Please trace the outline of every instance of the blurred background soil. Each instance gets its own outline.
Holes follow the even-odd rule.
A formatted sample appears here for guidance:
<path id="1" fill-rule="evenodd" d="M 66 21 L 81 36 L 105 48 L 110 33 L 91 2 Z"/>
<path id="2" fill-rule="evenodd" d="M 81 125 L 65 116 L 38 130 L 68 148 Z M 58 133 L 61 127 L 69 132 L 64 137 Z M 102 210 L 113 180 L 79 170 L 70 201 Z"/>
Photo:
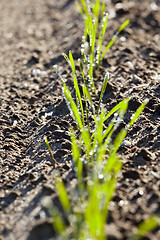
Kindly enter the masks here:
<path id="1" fill-rule="evenodd" d="M 57 64 L 60 71 L 69 86 L 73 87 L 71 72 L 69 68 L 61 54 L 71 50 L 75 59 L 80 58 L 80 49 L 83 32 L 83 20 L 79 14 L 74 1 L 68 0 L 14 0 L 10 1 L 0 0 L 0 7 L 0 240 L 31 240 L 56 239 L 48 212 L 43 206 L 42 201 L 43 197 L 48 196 L 52 199 L 56 199 L 53 177 L 53 168 L 43 138 L 44 134 L 48 137 L 55 159 L 60 163 L 58 167 L 64 180 L 72 186 L 73 180 L 69 131 L 69 127 L 72 120 L 63 97 L 61 83 L 53 69 L 53 65 Z M 137 122 L 129 132 L 126 139 L 120 149 L 120 157 L 123 162 L 123 168 L 118 177 L 116 192 L 110 205 L 108 221 L 106 228 L 108 239 L 125 239 L 129 236 L 139 223 L 154 214 L 160 214 L 160 69 L 160 0 L 115 0 L 110 2 L 106 0 L 109 19 L 104 45 L 108 42 L 120 25 L 125 19 L 130 19 L 130 23 L 118 38 L 116 42 L 106 55 L 97 78 L 97 85 L 101 85 L 103 77 L 107 70 L 111 75 L 103 101 L 104 106 L 109 110 L 124 98 L 130 97 L 129 109 L 124 121 L 128 122 L 129 117 L 147 97 L 149 102 Z M 160 228 L 157 228 L 143 239 L 160 240 Z"/>

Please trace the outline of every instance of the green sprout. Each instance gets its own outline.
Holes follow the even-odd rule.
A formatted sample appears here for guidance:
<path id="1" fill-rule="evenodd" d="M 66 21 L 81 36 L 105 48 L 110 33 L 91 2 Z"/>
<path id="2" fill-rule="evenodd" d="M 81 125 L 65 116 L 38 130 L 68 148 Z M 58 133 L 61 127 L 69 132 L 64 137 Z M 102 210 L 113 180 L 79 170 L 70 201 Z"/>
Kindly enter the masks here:
<path id="1" fill-rule="evenodd" d="M 52 153 L 48 140 L 46 136 L 44 136 L 44 139 L 46 143 L 49 153 L 53 166 L 55 166 L 55 160 Z"/>
<path id="2" fill-rule="evenodd" d="M 129 240 L 141 240 L 145 235 L 153 230 L 157 227 L 160 226 L 160 217 L 155 215 L 154 215 L 150 217 L 146 220 L 139 224 L 139 225 L 135 231 L 132 235 L 132 236 L 127 239 Z"/>
<path id="3" fill-rule="evenodd" d="M 105 1 L 95 0 L 97 1 L 84 0 L 80 0 L 76 3 L 80 12 L 84 19 L 85 24 L 84 31 L 84 35 L 82 39 L 81 52 L 84 62 L 87 64 L 89 79 L 91 83 L 92 90 L 96 95 L 96 90 L 93 79 L 93 71 L 97 66 L 98 70 L 102 62 L 105 55 L 114 43 L 117 37 L 122 30 L 129 24 L 129 20 L 127 20 L 123 23 L 104 49 L 102 51 L 102 47 L 105 34 L 107 27 L 108 19 L 108 15 L 105 11 Z"/>
<path id="4" fill-rule="evenodd" d="M 76 101 L 72 98 L 70 90 L 67 87 L 64 80 L 61 75 L 56 66 L 54 66 L 54 68 L 62 81 L 63 85 L 63 92 L 68 106 L 72 115 L 76 121 L 78 130 L 83 128 L 86 124 L 85 123 L 85 119 L 86 119 L 88 127 L 89 128 L 90 128 L 89 123 L 88 112 L 89 106 L 91 107 L 95 122 L 96 120 L 96 116 L 98 116 L 101 104 L 102 99 L 108 83 L 109 75 L 107 71 L 106 75 L 105 75 L 101 91 L 100 96 L 98 100 L 98 106 L 96 111 L 96 105 L 93 101 L 92 98 L 92 94 L 89 90 L 83 68 L 83 65 L 80 59 L 78 60 L 81 71 L 83 81 L 82 88 L 83 92 L 81 95 L 80 90 L 78 85 L 77 78 L 75 69 L 75 65 L 71 51 L 69 51 L 69 58 L 64 53 L 63 55 L 71 67 L 72 71 L 73 81 L 74 79 L 74 85 L 76 96 Z M 84 100 L 85 104 L 85 108 L 82 103 Z"/>
<path id="5" fill-rule="evenodd" d="M 54 212 L 53 219 L 53 224 L 54 228 L 60 235 L 66 239 L 71 239 L 75 240 L 78 239 L 82 240 L 89 239 L 101 240 L 106 239 L 105 227 L 108 214 L 108 208 L 109 204 L 112 199 L 115 190 L 117 174 L 121 170 L 122 164 L 117 156 L 117 152 L 125 137 L 129 128 L 130 128 L 137 119 L 147 103 L 146 99 L 132 117 L 128 125 L 118 133 L 114 141 L 113 141 L 112 136 L 114 132 L 123 118 L 128 106 L 129 99 L 123 101 L 106 116 L 110 116 L 116 111 L 118 113 L 108 125 L 108 127 L 105 131 L 103 125 L 106 118 L 105 109 L 97 116 L 94 134 L 91 135 L 89 130 L 81 125 L 80 135 L 77 136 L 76 132 L 71 128 L 71 133 L 72 151 L 74 164 L 74 168 L 77 179 L 77 184 L 76 188 L 68 193 L 64 184 L 60 177 L 54 176 L 57 193 L 65 214 L 66 222 L 62 216 L 62 214 L 54 205 L 54 211 L 49 211 Z M 83 177 L 84 167 L 87 175 L 85 182 Z M 59 224 L 59 229 L 57 226 L 57 222 L 61 221 Z M 71 107 L 75 106 L 68 103 Z"/>
<path id="6" fill-rule="evenodd" d="M 82 82 L 81 87 L 78 83 L 75 64 L 71 51 L 69 51 L 69 56 L 62 54 L 69 64 L 71 68 L 74 85 L 75 98 L 73 97 L 62 76 L 55 65 L 54 67 L 63 84 L 63 94 L 71 115 L 75 121 L 77 126 L 77 131 L 72 126 L 70 129 L 71 143 L 73 163 L 76 183 L 75 187 L 68 193 L 67 187 L 62 180 L 59 173 L 54 175 L 55 188 L 62 208 L 61 210 L 50 201 L 48 208 L 53 220 L 53 227 L 61 239 L 86 240 L 86 239 L 99 240 L 103 240 L 107 239 L 105 229 L 107 222 L 109 204 L 114 194 L 117 180 L 117 176 L 122 167 L 122 162 L 120 161 L 117 153 L 129 130 L 135 122 L 143 110 L 149 99 L 145 100 L 131 117 L 130 122 L 115 135 L 115 133 L 123 120 L 128 108 L 129 98 L 124 99 L 108 112 L 102 106 L 102 101 L 107 85 L 109 78 L 108 71 L 105 75 L 100 93 L 97 93 L 93 77 L 93 73 L 95 68 L 99 69 L 105 55 L 108 50 L 114 43 L 118 35 L 128 24 L 130 20 L 127 20 L 123 23 L 107 45 L 103 51 L 103 42 L 108 20 L 108 16 L 105 12 L 105 1 L 95 0 L 78 0 L 77 5 L 84 18 L 85 24 L 84 34 L 81 49 L 83 60 L 78 59 L 79 66 L 81 71 L 81 78 Z M 154 216 L 139 225 L 136 231 L 129 239 L 140 239 L 149 231 L 153 230 L 159 223 L 159 218 Z M 45 137 L 46 142 L 51 159 L 54 166 L 55 162 L 47 138 Z M 89 120 L 92 115 L 92 122 Z M 105 125 L 108 121 L 108 126 Z"/>

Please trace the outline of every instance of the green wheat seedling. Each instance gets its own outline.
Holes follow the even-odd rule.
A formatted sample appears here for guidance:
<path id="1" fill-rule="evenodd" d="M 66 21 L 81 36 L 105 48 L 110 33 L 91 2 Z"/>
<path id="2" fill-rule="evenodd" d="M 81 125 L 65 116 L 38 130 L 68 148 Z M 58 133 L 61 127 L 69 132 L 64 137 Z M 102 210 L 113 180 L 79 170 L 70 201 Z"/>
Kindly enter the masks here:
<path id="1" fill-rule="evenodd" d="M 53 166 L 55 166 L 55 160 L 52 153 L 48 140 L 46 136 L 44 136 L 44 139 L 48 149 L 49 153 Z"/>
<path id="2" fill-rule="evenodd" d="M 106 114 L 106 110 L 99 111 L 101 102 L 108 80 L 105 80 L 102 88 L 97 109 L 96 108 L 93 102 L 86 83 L 82 65 L 80 64 L 82 75 L 84 81 L 83 90 L 83 95 L 81 96 L 77 80 L 73 58 L 70 51 L 69 58 L 65 57 L 71 66 L 74 82 L 76 97 L 76 101 L 72 98 L 71 93 L 67 87 L 64 80 L 58 70 L 56 69 L 57 73 L 62 80 L 64 96 L 71 113 L 77 124 L 80 135 L 77 136 L 76 132 L 71 128 L 71 134 L 72 150 L 75 172 L 77 176 L 77 187 L 73 193 L 68 194 L 62 181 L 56 182 L 55 180 L 57 192 L 61 203 L 64 209 L 66 221 L 59 210 L 54 206 L 51 207 L 54 208 L 53 223 L 54 228 L 62 238 L 71 239 L 106 239 L 105 226 L 108 213 L 108 206 L 115 190 L 116 177 L 121 168 L 122 164 L 117 157 L 117 152 L 124 139 L 126 136 L 127 132 L 132 126 L 143 110 L 147 102 L 146 99 L 143 103 L 132 116 L 130 121 L 127 126 L 120 131 L 113 143 L 113 134 L 117 129 L 123 119 L 128 107 L 129 99 L 125 99 L 115 106 L 111 111 Z M 92 134 L 89 126 L 85 125 L 84 116 L 85 111 L 88 113 L 88 109 L 82 111 L 83 106 L 82 101 L 84 100 L 91 107 L 94 114 L 94 130 Z M 107 129 L 104 129 L 104 122 L 112 116 L 113 117 L 108 125 Z M 87 179 L 84 183 L 84 171 Z M 59 221 L 60 228 L 56 226 Z M 75 200 L 73 196 L 77 196 Z"/>
<path id="3" fill-rule="evenodd" d="M 86 106 L 90 106 L 92 110 L 92 112 L 94 119 L 94 126 L 98 125 L 97 124 L 97 119 L 99 116 L 99 112 L 102 99 L 104 93 L 107 86 L 108 79 L 109 77 L 108 73 L 105 75 L 100 95 L 98 102 L 98 105 L 97 110 L 87 86 L 84 73 L 83 72 L 83 66 L 80 60 L 79 61 L 81 69 L 84 82 L 82 86 L 83 92 L 82 97 L 79 88 L 75 71 L 75 66 L 73 58 L 71 51 L 69 53 L 69 59 L 65 54 L 64 56 L 69 63 L 71 67 L 74 81 L 74 85 L 76 96 L 76 103 L 74 100 L 69 89 L 67 87 L 64 80 L 56 67 L 54 67 L 63 84 L 63 89 L 64 97 L 65 99 L 71 114 L 77 124 L 77 129 L 81 131 L 85 128 L 86 128 L 90 131 L 90 123 L 88 117 L 89 112 L 89 108 Z M 110 116 L 118 111 L 119 114 L 120 112 L 120 117 L 118 117 L 118 120 L 114 120 L 117 122 L 116 127 L 117 125 L 122 119 L 127 109 L 129 98 L 127 98 L 118 104 L 105 116 L 104 117 L 103 122 L 105 122 Z M 137 118 L 137 116 L 138 112 L 136 112 L 136 113 L 129 124 L 129 128 L 131 127 Z M 83 99 L 85 103 L 85 111 L 82 102 Z M 143 108 L 144 103 L 139 110 L 137 110 L 137 111 L 141 112 L 141 108 Z M 85 123 L 85 117 L 87 120 L 87 126 Z M 103 138 L 104 139 L 106 135 L 105 133 Z"/>
<path id="4" fill-rule="evenodd" d="M 74 161 L 75 171 L 77 178 L 77 187 L 68 193 L 66 188 L 61 178 L 55 175 L 55 180 L 56 190 L 61 204 L 63 208 L 63 213 L 54 205 L 50 202 L 49 210 L 53 218 L 53 226 L 56 231 L 61 237 L 63 239 L 83 240 L 87 239 L 100 240 L 106 239 L 105 227 L 108 214 L 108 207 L 115 189 L 117 173 L 121 170 L 122 164 L 118 159 L 117 152 L 125 137 L 129 128 L 133 125 L 143 110 L 147 102 L 147 100 L 140 106 L 132 117 L 128 125 L 119 132 L 112 144 L 112 135 L 118 124 L 123 118 L 128 106 L 128 100 L 124 100 L 113 109 L 107 116 L 104 110 L 97 118 L 97 126 L 92 138 L 88 129 L 82 127 L 81 133 L 78 137 L 76 133 L 71 127 L 71 136 L 73 160 Z M 114 116 L 112 121 L 109 124 L 106 130 L 103 129 L 103 124 L 105 119 L 112 115 L 117 110 L 118 115 Z M 86 171 L 86 180 L 84 181 L 83 172 Z"/>
<path id="5" fill-rule="evenodd" d="M 63 92 L 68 106 L 70 110 L 71 114 L 74 118 L 77 124 L 77 127 L 79 130 L 86 126 L 85 120 L 86 118 L 87 125 L 89 130 L 90 128 L 89 117 L 89 108 L 91 108 L 94 119 L 95 123 L 96 121 L 96 116 L 98 116 L 100 110 L 102 99 L 106 89 L 109 77 L 109 73 L 107 72 L 104 78 L 100 95 L 98 100 L 98 95 L 97 97 L 98 101 L 98 105 L 97 110 L 92 96 L 92 92 L 90 92 L 86 79 L 85 73 L 84 72 L 83 65 L 80 59 L 78 60 L 81 71 L 82 78 L 83 80 L 82 89 L 82 93 L 80 93 L 80 91 L 78 83 L 75 69 L 75 65 L 73 57 L 71 51 L 69 51 L 69 57 L 65 54 L 63 54 L 66 60 L 69 64 L 72 70 L 72 74 L 74 83 L 74 87 L 76 96 L 76 100 L 73 99 L 70 91 L 67 87 L 63 78 L 58 70 L 56 66 L 54 66 L 54 70 L 55 69 L 63 84 Z M 83 102 L 85 103 L 83 106 Z"/>
<path id="6" fill-rule="evenodd" d="M 129 99 L 125 99 L 115 106 L 111 111 L 106 114 L 106 110 L 99 111 L 100 104 L 98 104 L 97 112 L 96 110 L 84 79 L 83 92 L 83 97 L 89 104 L 91 106 L 94 113 L 94 130 L 92 134 L 88 125 L 84 125 L 84 110 L 80 112 L 82 104 L 81 105 L 82 100 L 75 72 L 75 67 L 71 52 L 68 59 L 65 55 L 65 57 L 70 64 L 74 75 L 74 84 L 76 95 L 76 101 L 72 98 L 71 93 L 67 87 L 64 80 L 58 70 L 56 69 L 57 73 L 62 80 L 64 96 L 71 113 L 77 124 L 80 134 L 77 135 L 75 131 L 71 128 L 71 133 L 72 151 L 74 164 L 74 168 L 77 178 L 77 187 L 72 195 L 68 194 L 64 184 L 60 178 L 56 178 L 55 181 L 57 192 L 62 206 L 65 213 L 65 221 L 60 210 L 59 210 L 53 205 L 51 213 L 53 217 L 53 225 L 55 230 L 59 233 L 62 238 L 69 239 L 85 239 L 89 238 L 94 239 L 106 239 L 105 226 L 107 218 L 109 201 L 110 203 L 115 189 L 116 177 L 121 168 L 122 164 L 117 157 L 117 152 L 125 137 L 128 131 L 142 112 L 147 102 L 147 100 L 140 106 L 132 117 L 126 128 L 123 128 L 116 137 L 114 141 L 112 137 L 114 133 L 123 119 L 128 107 Z M 113 117 L 108 125 L 107 129 L 104 129 L 104 122 L 112 116 Z M 101 92 L 99 101 L 100 103 L 105 88 L 106 81 Z M 87 180 L 84 181 L 84 172 Z"/>
<path id="7" fill-rule="evenodd" d="M 64 97 L 65 99 L 71 114 L 77 124 L 77 129 L 81 131 L 82 131 L 85 126 L 85 128 L 87 127 L 90 131 L 90 125 L 88 117 L 89 111 L 89 105 L 91 108 L 94 119 L 94 123 L 96 127 L 97 121 L 97 117 L 99 117 L 99 115 L 101 104 L 102 98 L 107 86 L 109 75 L 107 72 L 106 75 L 105 75 L 100 95 L 98 102 L 98 105 L 97 110 L 92 98 L 92 96 L 88 89 L 88 88 L 83 70 L 83 66 L 81 61 L 79 60 L 82 75 L 84 82 L 82 86 L 83 92 L 81 95 L 80 91 L 75 70 L 75 66 L 73 58 L 71 51 L 69 53 L 69 58 L 65 55 L 63 54 L 69 64 L 70 64 L 74 81 L 74 85 L 76 96 L 76 100 L 75 102 L 73 98 L 70 91 L 67 87 L 63 78 L 57 68 L 58 67 L 54 67 L 63 84 L 63 89 Z M 118 111 L 121 113 L 122 117 L 123 117 L 122 113 L 124 114 L 127 108 L 128 104 L 129 98 L 127 98 L 115 106 L 104 118 L 103 122 L 104 122 L 113 114 Z M 137 115 L 135 115 L 131 121 L 129 127 L 132 126 L 132 125 L 137 117 Z M 83 99 L 85 103 L 85 110 L 82 103 Z M 85 117 L 87 120 L 87 126 L 85 123 Z M 139 111 L 141 112 L 141 107 Z M 143 109 L 143 105 L 142 103 L 142 107 Z"/>
<path id="8" fill-rule="evenodd" d="M 106 221 L 108 213 L 108 205 L 112 198 L 115 189 L 116 179 L 117 172 L 121 169 L 121 164 L 117 157 L 114 161 L 114 165 L 107 171 L 105 162 L 103 166 L 98 160 L 92 167 L 92 174 L 90 175 L 85 183 L 85 187 L 83 181 L 78 181 L 78 187 L 67 193 L 67 190 L 61 178 L 56 176 L 55 181 L 56 188 L 59 199 L 63 208 L 63 213 L 54 205 L 50 201 L 49 208 L 50 213 L 53 218 L 53 226 L 55 230 L 60 237 L 60 239 L 87 240 L 85 239 L 102 240 L 106 239 L 105 228 Z M 81 179 L 82 173 L 80 173 L 82 169 L 82 162 L 81 160 L 81 164 L 77 164 L 75 163 L 78 168 L 79 180 Z M 76 136 L 72 132 L 72 144 L 74 144 L 73 148 L 76 150 L 75 148 L 79 149 L 79 145 L 75 144 L 73 138 Z M 79 157 L 81 156 L 80 152 L 75 152 L 74 155 L 77 154 L 77 159 L 79 162 Z"/>
<path id="9" fill-rule="evenodd" d="M 143 110 L 147 102 L 146 99 L 132 116 L 130 121 L 126 127 L 120 130 L 116 137 L 113 137 L 123 119 L 128 107 L 129 98 L 125 99 L 118 104 L 109 112 L 102 108 L 102 99 L 106 89 L 109 77 L 108 73 L 105 75 L 101 91 L 98 97 L 93 77 L 93 71 L 96 66 L 99 67 L 107 51 L 114 43 L 118 34 L 125 28 L 129 21 L 125 21 L 102 52 L 103 41 L 106 30 L 108 20 L 108 16 L 105 12 L 105 3 L 98 0 L 94 1 L 80 0 L 79 8 L 85 19 L 85 27 L 82 47 L 81 49 L 84 65 L 80 59 L 78 60 L 83 82 L 81 88 L 78 83 L 75 64 L 71 51 L 69 52 L 69 56 L 62 54 L 71 67 L 74 85 L 75 95 L 75 100 L 56 66 L 55 69 L 63 84 L 63 94 L 71 114 L 77 125 L 78 132 L 71 128 L 70 131 L 72 146 L 73 163 L 74 169 L 76 175 L 77 183 L 76 187 L 68 194 L 67 189 L 62 180 L 59 176 L 55 176 L 55 185 L 63 211 L 59 210 L 56 206 L 50 203 L 49 210 L 53 218 L 53 225 L 55 230 L 62 239 L 85 240 L 87 239 L 100 240 L 106 239 L 105 227 L 108 214 L 108 207 L 113 195 L 115 188 L 117 175 L 121 169 L 122 165 L 117 155 L 117 152 L 128 132 Z M 93 119 L 92 126 L 89 117 L 92 113 Z M 104 128 L 106 122 L 109 122 L 108 126 Z M 88 53 L 85 52 L 88 47 Z M 96 95 L 96 101 L 93 100 Z"/>
<path id="10" fill-rule="evenodd" d="M 84 19 L 85 23 L 84 35 L 82 38 L 81 53 L 83 57 L 84 62 L 87 64 L 89 79 L 91 83 L 92 90 L 96 95 L 95 86 L 93 80 L 93 71 L 96 66 L 98 69 L 102 62 L 105 55 L 114 43 L 119 33 L 128 25 L 129 21 L 130 20 L 127 20 L 123 23 L 104 49 L 103 51 L 102 48 L 104 37 L 107 27 L 108 19 L 108 15 L 105 11 L 105 1 L 96 0 L 96 1 L 79 0 L 77 3 L 78 8 Z"/>

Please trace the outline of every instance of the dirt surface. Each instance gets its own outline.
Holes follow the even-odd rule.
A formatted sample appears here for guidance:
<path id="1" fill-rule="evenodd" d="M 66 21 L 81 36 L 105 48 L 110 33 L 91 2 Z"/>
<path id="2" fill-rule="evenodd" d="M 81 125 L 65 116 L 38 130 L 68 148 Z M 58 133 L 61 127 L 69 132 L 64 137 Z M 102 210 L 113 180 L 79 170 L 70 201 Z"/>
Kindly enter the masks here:
<path id="1" fill-rule="evenodd" d="M 60 163 L 58 167 L 62 173 L 63 179 L 72 183 L 72 171 L 69 126 L 72 120 L 62 95 L 62 85 L 51 66 L 57 64 L 69 87 L 73 86 L 70 69 L 60 53 L 67 53 L 71 49 L 75 59 L 80 57 L 81 38 L 83 34 L 83 21 L 75 6 L 75 2 L 70 0 L 14 0 L 10 1 L 0 0 L 0 6 L 0 136 L 0 240 L 31 240 L 56 239 L 47 210 L 42 206 L 42 198 L 49 195 L 53 200 L 56 195 L 54 190 L 53 169 L 43 138 L 44 134 L 48 137 L 55 159 Z M 98 79 L 98 84 L 102 83 L 102 78 L 107 70 L 110 74 L 110 80 L 103 101 L 108 111 L 121 100 L 127 97 L 131 98 L 128 114 L 126 117 L 133 113 L 144 99 L 148 98 L 149 102 L 143 113 L 128 134 L 126 139 L 120 149 L 121 158 L 124 162 L 122 171 L 118 178 L 116 193 L 111 203 L 106 230 L 108 234 L 108 239 L 126 239 L 140 222 L 146 219 L 153 214 L 160 214 L 160 96 L 160 5 L 159 0 L 136 0 L 132 1 L 126 0 L 115 0 L 108 4 L 109 20 L 105 43 L 106 44 L 123 21 L 129 18 L 131 22 L 119 37 L 113 47 L 108 52 L 103 62 Z M 160 240 L 160 228 L 156 228 L 154 232 L 147 235 L 145 239 Z"/>

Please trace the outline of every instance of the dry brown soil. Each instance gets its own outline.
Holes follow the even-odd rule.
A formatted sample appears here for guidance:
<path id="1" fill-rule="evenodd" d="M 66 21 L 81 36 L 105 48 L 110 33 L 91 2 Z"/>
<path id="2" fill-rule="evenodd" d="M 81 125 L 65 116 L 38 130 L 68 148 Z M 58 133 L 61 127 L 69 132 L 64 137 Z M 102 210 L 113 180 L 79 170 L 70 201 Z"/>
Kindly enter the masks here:
<path id="1" fill-rule="evenodd" d="M 62 94 L 62 84 L 52 67 L 56 63 L 69 87 L 73 86 L 70 69 L 61 54 L 72 50 L 75 60 L 80 57 L 81 38 L 83 34 L 83 21 L 75 6 L 75 2 L 70 0 L 14 0 L 10 1 L 0 0 L 0 164 L 0 240 L 31 240 L 56 239 L 47 211 L 42 205 L 42 198 L 49 195 L 53 200 L 55 195 L 53 177 L 53 168 L 43 138 L 44 134 L 48 136 L 55 159 L 60 163 L 59 168 L 65 181 L 72 183 L 73 178 L 71 161 L 72 157 L 70 147 L 69 126 L 72 121 Z M 126 239 L 138 224 L 153 214 L 160 214 L 160 96 L 160 0 L 115 0 L 106 6 L 110 18 L 104 44 L 105 45 L 123 21 L 129 18 L 130 23 L 117 40 L 113 47 L 108 52 L 104 60 L 98 78 L 98 85 L 102 84 L 102 78 L 107 70 L 110 74 L 110 80 L 103 101 L 105 107 L 109 110 L 125 97 L 131 97 L 128 113 L 125 119 L 126 123 L 129 115 L 134 112 L 143 100 L 148 98 L 149 102 L 134 127 L 130 130 L 124 143 L 119 150 L 123 163 L 123 168 L 118 180 L 116 192 L 110 207 L 107 227 L 108 239 Z M 158 228 L 143 239 L 160 240 L 160 228 Z"/>

